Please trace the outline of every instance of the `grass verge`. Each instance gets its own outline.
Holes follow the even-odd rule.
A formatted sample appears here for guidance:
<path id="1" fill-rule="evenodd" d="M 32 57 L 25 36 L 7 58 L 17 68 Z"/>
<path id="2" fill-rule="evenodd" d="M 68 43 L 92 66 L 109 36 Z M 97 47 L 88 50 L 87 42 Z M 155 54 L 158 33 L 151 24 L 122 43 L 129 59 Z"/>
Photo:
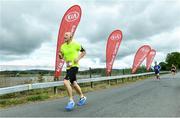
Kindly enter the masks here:
<path id="1" fill-rule="evenodd" d="M 1 96 L 0 97 L 0 108 L 4 108 L 13 106 L 21 104 L 29 103 L 32 102 L 41 101 L 53 99 L 56 99 L 67 96 L 66 90 L 65 90 L 64 86 L 60 86 L 59 88 L 58 86 L 58 94 L 54 94 L 53 92 L 53 88 L 42 89 L 38 89 L 29 91 L 25 91 L 16 93 L 9 94 Z M 138 78 L 126 78 L 122 80 L 112 80 L 109 82 L 108 80 L 104 81 L 96 82 L 93 83 L 93 88 L 91 88 L 91 83 L 84 83 L 80 84 L 82 91 L 85 93 L 97 90 L 100 90 L 109 88 L 125 86 L 125 85 L 133 83 L 137 81 L 143 80 L 148 78 L 150 77 L 140 77 Z M 74 94 L 76 94 L 74 90 L 73 93 Z M 149 76 L 151 77 L 153 76 Z"/>

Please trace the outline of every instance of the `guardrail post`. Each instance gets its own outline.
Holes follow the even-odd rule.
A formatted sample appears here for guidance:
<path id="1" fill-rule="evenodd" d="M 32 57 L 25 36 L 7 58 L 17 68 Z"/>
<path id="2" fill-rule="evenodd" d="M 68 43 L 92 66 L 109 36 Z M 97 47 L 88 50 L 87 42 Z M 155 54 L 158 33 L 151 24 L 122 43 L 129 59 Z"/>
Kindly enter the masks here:
<path id="1" fill-rule="evenodd" d="M 124 83 L 124 78 L 122 78 L 122 83 Z"/>
<path id="2" fill-rule="evenodd" d="M 57 94 L 58 93 L 57 88 L 58 87 L 54 87 L 54 94 Z M 58 81 L 58 78 L 54 77 L 54 81 Z"/>
<path id="3" fill-rule="evenodd" d="M 108 80 L 108 85 L 110 85 L 110 80 Z"/>
<path id="4" fill-rule="evenodd" d="M 90 76 L 89 76 L 91 80 L 92 76 L 91 67 L 89 67 L 89 72 Z M 91 82 L 91 88 L 93 88 L 93 82 Z"/>
<path id="5" fill-rule="evenodd" d="M 116 84 L 118 84 L 118 79 L 116 79 Z"/>
<path id="6" fill-rule="evenodd" d="M 110 80 L 108 80 L 108 85 L 110 85 Z M 111 77 L 111 73 L 110 71 L 110 75 Z"/>
<path id="7" fill-rule="evenodd" d="M 91 82 L 91 88 L 93 88 L 93 82 Z"/>

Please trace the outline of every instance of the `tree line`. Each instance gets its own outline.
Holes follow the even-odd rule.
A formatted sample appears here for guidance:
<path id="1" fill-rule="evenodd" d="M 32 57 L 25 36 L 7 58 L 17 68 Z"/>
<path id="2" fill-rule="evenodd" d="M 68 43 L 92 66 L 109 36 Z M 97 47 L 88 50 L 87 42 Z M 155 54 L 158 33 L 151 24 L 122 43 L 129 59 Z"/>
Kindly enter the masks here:
<path id="1" fill-rule="evenodd" d="M 159 65 L 161 66 L 161 70 L 170 70 L 171 69 L 171 65 L 174 64 L 179 71 L 180 67 L 180 52 L 170 52 L 172 53 L 168 53 L 166 57 L 165 62 L 160 62 Z"/>

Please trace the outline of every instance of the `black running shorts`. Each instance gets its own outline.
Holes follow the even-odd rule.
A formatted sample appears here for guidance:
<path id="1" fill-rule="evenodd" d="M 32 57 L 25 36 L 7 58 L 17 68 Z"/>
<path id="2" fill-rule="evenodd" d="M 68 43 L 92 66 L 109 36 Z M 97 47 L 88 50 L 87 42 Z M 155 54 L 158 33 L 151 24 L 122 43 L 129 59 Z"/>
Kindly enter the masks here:
<path id="1" fill-rule="evenodd" d="M 159 72 L 158 70 L 155 70 L 155 73 L 156 75 L 160 73 Z"/>
<path id="2" fill-rule="evenodd" d="M 177 71 L 173 69 L 170 71 L 175 73 Z"/>
<path id="3" fill-rule="evenodd" d="M 67 80 L 69 80 L 71 83 L 72 85 L 75 80 L 76 82 L 76 75 L 78 72 L 78 67 L 71 67 L 71 68 L 66 70 L 66 75 L 64 79 Z"/>

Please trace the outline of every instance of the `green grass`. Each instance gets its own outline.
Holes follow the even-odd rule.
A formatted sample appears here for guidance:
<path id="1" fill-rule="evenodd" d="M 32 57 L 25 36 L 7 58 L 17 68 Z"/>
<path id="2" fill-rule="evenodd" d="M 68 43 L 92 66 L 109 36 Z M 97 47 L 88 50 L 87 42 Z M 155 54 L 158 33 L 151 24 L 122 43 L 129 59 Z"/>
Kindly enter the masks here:
<path id="1" fill-rule="evenodd" d="M 0 108 L 3 107 L 12 106 L 20 104 L 23 104 L 27 102 L 25 98 L 21 97 L 22 98 L 16 98 L 4 99 L 0 100 Z"/>
<path id="2" fill-rule="evenodd" d="M 40 94 L 42 95 L 37 95 L 29 96 L 27 97 L 27 101 L 41 101 L 49 98 L 49 95 L 47 94 Z"/>

